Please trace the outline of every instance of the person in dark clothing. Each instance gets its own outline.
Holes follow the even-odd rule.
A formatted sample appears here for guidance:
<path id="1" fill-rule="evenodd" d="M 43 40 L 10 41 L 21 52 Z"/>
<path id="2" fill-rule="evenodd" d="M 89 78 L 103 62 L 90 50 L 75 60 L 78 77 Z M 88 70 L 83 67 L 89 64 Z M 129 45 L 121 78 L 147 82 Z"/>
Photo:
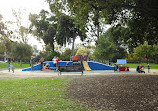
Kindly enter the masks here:
<path id="1" fill-rule="evenodd" d="M 42 72 L 44 60 L 42 56 L 41 59 L 39 61 L 41 65 L 40 69 L 41 69 Z"/>
<path id="2" fill-rule="evenodd" d="M 150 68 L 149 64 L 147 64 L 148 70 L 148 74 L 150 72 Z"/>
<path id="3" fill-rule="evenodd" d="M 114 72 L 117 71 L 117 66 L 118 65 L 114 64 Z"/>
<path id="4" fill-rule="evenodd" d="M 136 71 L 139 73 L 145 73 L 144 68 L 145 67 L 140 67 L 138 65 Z"/>
<path id="5" fill-rule="evenodd" d="M 140 69 L 138 65 L 136 70 L 139 74 L 140 73 Z"/>
<path id="6" fill-rule="evenodd" d="M 140 73 L 145 73 L 144 68 L 145 67 L 141 67 L 140 69 Z"/>

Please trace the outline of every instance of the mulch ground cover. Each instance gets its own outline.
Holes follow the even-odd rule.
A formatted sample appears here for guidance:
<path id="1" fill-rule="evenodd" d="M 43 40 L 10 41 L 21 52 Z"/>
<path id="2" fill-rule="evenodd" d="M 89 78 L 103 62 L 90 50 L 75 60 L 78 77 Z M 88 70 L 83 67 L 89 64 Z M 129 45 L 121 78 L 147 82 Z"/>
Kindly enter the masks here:
<path id="1" fill-rule="evenodd" d="M 80 78 L 73 80 L 75 81 L 70 82 L 69 86 L 67 90 L 68 94 L 67 97 L 71 100 L 84 104 L 86 106 L 93 108 L 98 111 L 99 110 L 110 111 L 108 110 L 123 111 L 158 111 L 158 75 L 105 75 L 105 76 L 85 77 Z"/>

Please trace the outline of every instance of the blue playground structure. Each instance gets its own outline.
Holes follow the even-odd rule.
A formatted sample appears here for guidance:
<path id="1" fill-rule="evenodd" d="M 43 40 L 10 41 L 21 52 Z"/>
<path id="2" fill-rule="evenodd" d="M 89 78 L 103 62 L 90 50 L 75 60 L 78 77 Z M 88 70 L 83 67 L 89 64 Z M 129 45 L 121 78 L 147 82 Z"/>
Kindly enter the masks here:
<path id="1" fill-rule="evenodd" d="M 107 65 L 102 63 L 91 61 L 87 61 L 89 66 L 91 70 L 114 70 L 114 67 L 112 66 Z M 71 61 L 63 61 L 59 61 L 59 65 L 61 65 L 65 66 L 67 63 L 68 62 L 69 62 L 69 65 L 72 65 L 74 63 Z M 50 64 L 50 68 L 51 70 L 55 70 L 55 69 L 53 61 L 47 61 L 43 63 L 45 64 L 49 63 Z M 40 70 L 40 64 L 36 64 L 35 66 L 34 64 L 33 71 L 37 71 Z M 22 69 L 22 71 L 31 71 L 31 67 L 26 68 Z"/>

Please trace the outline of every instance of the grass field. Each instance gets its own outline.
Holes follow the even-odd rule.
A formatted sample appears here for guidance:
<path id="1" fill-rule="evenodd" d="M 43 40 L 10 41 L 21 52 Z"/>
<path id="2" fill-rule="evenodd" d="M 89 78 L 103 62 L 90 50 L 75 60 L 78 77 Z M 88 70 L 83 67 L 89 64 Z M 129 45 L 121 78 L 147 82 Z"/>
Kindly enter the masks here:
<path id="1" fill-rule="evenodd" d="M 138 64 L 140 66 L 145 66 L 146 70 L 148 68 L 147 65 L 147 63 L 127 63 L 126 66 L 129 66 L 131 68 L 137 68 Z M 149 65 L 151 69 L 158 69 L 158 64 L 154 64 L 150 63 Z"/>
<path id="2" fill-rule="evenodd" d="M 16 69 L 20 69 L 30 67 L 30 64 L 22 64 L 22 66 L 20 66 L 20 63 L 14 62 L 12 62 L 12 63 L 15 68 Z M 6 69 L 4 70 L 8 69 L 8 63 L 0 63 L 0 70 Z"/>
<path id="3" fill-rule="evenodd" d="M 22 110 L 29 111 L 27 110 L 42 111 L 50 110 L 55 111 L 86 111 L 87 109 L 81 105 L 75 103 L 69 100 L 65 99 L 65 90 L 68 85 L 68 82 L 72 80 L 73 79 L 69 79 L 61 78 L 59 79 L 24 79 L 14 80 L 16 79 L 10 80 L 0 80 L 0 110 L 3 111 L 7 111 L 9 110 L 16 111 Z"/>

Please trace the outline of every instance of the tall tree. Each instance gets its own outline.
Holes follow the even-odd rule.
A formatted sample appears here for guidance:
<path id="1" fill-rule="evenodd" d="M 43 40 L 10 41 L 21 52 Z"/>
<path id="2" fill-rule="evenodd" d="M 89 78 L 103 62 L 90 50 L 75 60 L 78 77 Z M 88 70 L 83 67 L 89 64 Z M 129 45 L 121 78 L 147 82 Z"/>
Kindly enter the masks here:
<path id="1" fill-rule="evenodd" d="M 134 49 L 134 57 L 137 58 L 142 58 L 140 59 L 145 58 L 147 59 L 147 64 L 148 62 L 148 60 L 152 58 L 153 54 L 152 56 L 153 53 L 151 52 L 153 52 L 152 47 L 150 44 L 149 46 L 147 42 L 146 42 L 142 45 L 140 45 Z"/>
<path id="2" fill-rule="evenodd" d="M 12 22 L 17 26 L 13 28 L 15 28 L 14 33 L 11 34 L 15 37 L 13 38 L 15 38 L 19 39 L 21 42 L 26 43 L 28 42 L 28 36 L 29 32 L 28 27 L 25 27 L 23 23 L 22 25 L 22 18 L 23 20 L 22 16 L 25 14 L 25 10 L 24 10 L 18 9 L 20 10 L 12 10 L 12 13 L 15 18 L 15 22 Z"/>
<path id="3" fill-rule="evenodd" d="M 36 36 L 43 39 L 44 43 L 51 46 L 53 52 L 54 50 L 54 45 L 56 32 L 57 24 L 56 20 L 57 21 L 55 16 L 51 16 L 48 11 L 42 10 L 41 11 L 39 15 L 35 14 L 31 14 L 29 15 L 29 19 L 31 22 L 30 28 L 30 32 L 34 34 Z"/>
<path id="4" fill-rule="evenodd" d="M 4 54 L 5 51 L 6 53 L 6 47 L 4 43 L 2 42 L 0 42 L 0 54 Z"/>
<path id="5" fill-rule="evenodd" d="M 94 53 L 95 57 L 95 58 L 105 60 L 112 59 L 115 55 L 117 51 L 116 49 L 116 45 L 106 37 L 105 36 L 101 36 L 98 42 L 99 43 L 97 48 L 96 49 Z"/>
<path id="6" fill-rule="evenodd" d="M 78 26 L 77 26 L 72 22 L 75 21 L 68 16 L 64 15 L 62 16 L 61 16 L 58 22 L 57 30 L 56 39 L 58 44 L 62 45 L 62 46 L 67 44 L 68 43 L 72 43 L 72 51 L 71 55 L 74 55 L 74 46 L 76 37 L 79 36 L 82 41 L 86 38 L 86 34 L 81 31 Z"/>
<path id="7" fill-rule="evenodd" d="M 0 13 L 0 46 L 1 44 L 0 48 L 0 52 L 1 54 L 5 52 L 7 52 L 7 54 L 10 54 L 12 46 L 12 42 L 9 38 L 9 36 L 11 32 L 11 30 L 10 32 L 7 28 L 6 22 L 5 24 L 2 20 L 3 17 Z"/>
<path id="8" fill-rule="evenodd" d="M 27 60 L 25 59 L 29 60 L 32 55 L 32 51 L 33 53 L 32 49 L 33 48 L 29 45 L 25 43 L 14 43 L 12 50 L 12 55 L 15 59 L 16 58 L 20 60 L 20 64 L 22 67 L 22 60 Z"/>
<path id="9" fill-rule="evenodd" d="M 104 22 L 112 24 L 114 26 L 118 24 L 121 25 L 119 26 L 124 25 L 129 27 L 130 35 L 130 39 L 136 38 L 137 39 L 141 38 L 143 40 L 148 41 L 149 44 L 157 44 L 158 36 L 158 27 L 157 23 L 158 15 L 158 1 L 156 0 L 148 0 L 144 1 L 138 0 L 59 0 L 46 0 L 50 3 L 50 8 L 57 13 L 61 12 L 58 10 L 69 10 L 70 14 L 74 17 L 75 23 L 75 24 L 79 25 L 81 29 L 85 28 L 90 19 L 94 21 L 96 24 L 98 19 L 93 19 L 93 17 L 96 18 L 98 17 L 103 18 L 102 20 L 103 24 Z"/>
<path id="10" fill-rule="evenodd" d="M 158 45 L 153 45 L 153 58 L 155 59 L 155 63 L 158 64 Z"/>
<path id="11" fill-rule="evenodd" d="M 4 35 L 5 31 L 4 33 L 5 26 L 3 22 L 2 21 L 3 16 L 0 14 L 0 38 Z"/>

